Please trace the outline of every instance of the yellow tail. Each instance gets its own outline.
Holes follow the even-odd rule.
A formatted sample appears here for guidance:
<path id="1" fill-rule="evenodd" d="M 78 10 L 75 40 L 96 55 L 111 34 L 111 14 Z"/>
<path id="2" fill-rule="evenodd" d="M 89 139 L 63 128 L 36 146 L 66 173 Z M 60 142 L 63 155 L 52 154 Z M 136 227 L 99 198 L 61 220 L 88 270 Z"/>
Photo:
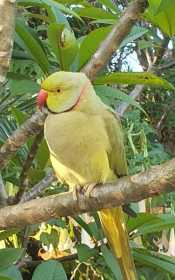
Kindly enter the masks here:
<path id="1" fill-rule="evenodd" d="M 127 230 L 125 224 L 124 214 L 121 207 L 117 207 L 119 208 L 109 209 L 105 209 L 99 212 L 99 214 L 103 229 L 106 237 L 118 261 L 123 275 L 123 279 L 126 280 L 135 280 L 137 279 L 134 262 L 131 253 L 129 245 Z"/>

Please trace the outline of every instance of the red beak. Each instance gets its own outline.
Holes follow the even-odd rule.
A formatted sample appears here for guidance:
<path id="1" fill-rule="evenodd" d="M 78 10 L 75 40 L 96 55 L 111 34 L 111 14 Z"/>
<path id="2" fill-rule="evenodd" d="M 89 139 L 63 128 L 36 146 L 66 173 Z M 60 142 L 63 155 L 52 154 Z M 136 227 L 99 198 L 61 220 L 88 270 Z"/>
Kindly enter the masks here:
<path id="1" fill-rule="evenodd" d="M 37 100 L 37 104 L 40 110 L 43 108 L 46 103 L 46 102 L 48 95 L 47 91 L 46 91 L 42 89 L 41 89 L 39 93 L 38 92 Z"/>

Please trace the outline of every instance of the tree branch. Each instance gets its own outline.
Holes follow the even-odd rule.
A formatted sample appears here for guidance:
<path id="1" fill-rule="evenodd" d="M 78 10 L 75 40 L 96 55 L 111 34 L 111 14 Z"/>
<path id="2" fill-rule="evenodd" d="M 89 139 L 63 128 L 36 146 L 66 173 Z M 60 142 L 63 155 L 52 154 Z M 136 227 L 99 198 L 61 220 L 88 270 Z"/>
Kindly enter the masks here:
<path id="1" fill-rule="evenodd" d="M 1 170 L 7 164 L 9 160 L 13 155 L 27 140 L 30 136 L 37 134 L 43 125 L 45 120 L 46 114 L 39 111 L 32 115 L 32 117 L 25 122 L 15 131 L 13 133 L 0 148 L 0 164 Z"/>
<path id="2" fill-rule="evenodd" d="M 112 30 L 107 37 L 101 44 L 99 48 L 88 63 L 87 64 L 82 70 L 90 79 L 91 80 L 93 80 L 98 72 L 104 67 L 110 58 L 111 56 L 118 48 L 123 40 L 131 30 L 135 22 L 139 17 L 140 13 L 143 12 L 146 7 L 147 3 L 147 1 L 143 0 L 137 0 L 130 4 L 123 14 L 123 15 L 120 19 L 114 26 Z"/>
<path id="3" fill-rule="evenodd" d="M 109 208 L 139 201 L 143 199 L 157 195 L 163 192 L 175 191 L 175 158 L 161 165 L 155 166 L 146 171 L 134 175 L 121 178 L 117 182 L 112 184 L 98 185 L 91 192 L 90 197 L 81 192 L 77 192 L 77 197 L 75 200 L 75 194 L 69 192 L 56 195 L 53 195 L 12 206 L 8 206 L 0 209 L 0 229 L 14 228 L 42 222 L 54 218 L 61 216 L 70 216 L 91 211 L 99 210 L 103 208 Z"/>
<path id="4" fill-rule="evenodd" d="M 126 9 L 124 13 L 119 20 L 107 37 L 93 56 L 92 58 L 82 70 L 90 79 L 93 79 L 97 73 L 105 65 L 112 54 L 119 46 L 122 41 L 125 37 L 130 31 L 135 22 L 138 18 L 140 13 L 143 11 L 147 4 L 147 0 L 136 0 Z M 39 128 L 43 125 L 46 115 L 38 112 L 37 112 L 13 133 L 1 147 L 0 152 L 0 165 L 1 169 L 6 165 L 11 157 L 17 150 L 21 146 L 25 143 L 29 136 L 34 135 Z"/>
<path id="5" fill-rule="evenodd" d="M 15 0 L 0 0 L 0 9 L 1 13 L 0 20 L 0 43 L 1 41 L 0 48 L 0 86 L 4 81 L 9 67 L 11 55 L 12 50 L 13 42 L 12 36 L 14 32 L 14 28 L 15 8 Z"/>
<path id="6" fill-rule="evenodd" d="M 156 72 L 158 72 L 158 73 L 173 67 L 175 66 L 175 60 L 171 60 L 173 61 L 170 61 L 166 63 L 162 64 L 156 68 Z M 172 57 L 171 59 L 173 59 Z"/>
<path id="7" fill-rule="evenodd" d="M 144 88 L 144 85 L 139 85 L 139 84 L 135 86 L 134 89 L 130 92 L 129 96 L 133 98 L 135 100 L 139 97 Z M 129 105 L 129 104 L 125 102 L 121 102 L 116 110 L 116 111 L 119 115 L 121 118 L 127 109 L 128 109 Z"/>
<path id="8" fill-rule="evenodd" d="M 20 203 L 25 202 L 37 197 L 37 196 L 42 193 L 41 192 L 47 188 L 52 182 L 57 180 L 57 179 L 54 174 L 53 171 L 52 169 L 45 177 L 30 190 L 26 192 L 24 192 L 21 198 Z"/>
<path id="9" fill-rule="evenodd" d="M 24 163 L 22 171 L 20 175 L 20 189 L 17 194 L 16 197 L 16 201 L 20 201 L 21 198 L 27 188 L 29 184 L 28 175 L 27 173 L 30 168 L 38 150 L 40 144 L 43 138 L 43 129 L 41 129 L 39 133 L 36 136 L 32 144 L 26 160 Z"/>

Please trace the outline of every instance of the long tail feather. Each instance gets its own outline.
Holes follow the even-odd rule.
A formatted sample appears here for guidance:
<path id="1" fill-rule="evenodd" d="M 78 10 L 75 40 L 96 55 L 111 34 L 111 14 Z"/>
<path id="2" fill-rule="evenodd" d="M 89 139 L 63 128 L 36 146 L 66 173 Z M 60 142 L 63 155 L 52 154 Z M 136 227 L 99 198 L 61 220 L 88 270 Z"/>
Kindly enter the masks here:
<path id="1" fill-rule="evenodd" d="M 123 275 L 123 279 L 126 280 L 135 280 L 137 279 L 134 262 L 131 253 L 129 245 L 128 236 L 125 224 L 124 214 L 121 207 L 117 207 L 119 208 L 109 209 L 105 209 L 99 212 L 99 214 L 103 229 L 106 237 L 112 249 L 114 254 L 118 261 Z"/>

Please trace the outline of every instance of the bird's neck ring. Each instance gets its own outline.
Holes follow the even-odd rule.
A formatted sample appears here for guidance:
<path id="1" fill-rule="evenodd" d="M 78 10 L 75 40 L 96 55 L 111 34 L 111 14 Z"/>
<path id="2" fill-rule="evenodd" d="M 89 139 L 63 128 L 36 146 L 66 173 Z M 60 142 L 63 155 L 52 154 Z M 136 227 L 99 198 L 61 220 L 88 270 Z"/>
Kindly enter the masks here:
<path id="1" fill-rule="evenodd" d="M 81 92 L 80 90 L 80 94 L 76 102 L 71 109 L 72 110 L 78 109 L 76 108 L 79 106 L 80 102 L 87 92 L 87 90 L 90 85 L 90 81 L 89 80 L 86 82 L 85 83 L 82 87 Z"/>

